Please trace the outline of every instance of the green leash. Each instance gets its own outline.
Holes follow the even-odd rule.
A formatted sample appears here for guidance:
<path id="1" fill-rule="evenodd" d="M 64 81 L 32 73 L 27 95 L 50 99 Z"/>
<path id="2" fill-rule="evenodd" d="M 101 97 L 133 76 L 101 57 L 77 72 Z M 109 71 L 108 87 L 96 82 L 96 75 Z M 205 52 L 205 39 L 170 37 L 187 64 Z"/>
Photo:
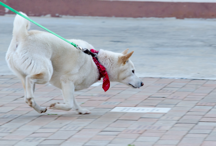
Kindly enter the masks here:
<path id="1" fill-rule="evenodd" d="M 33 23 L 47 31 L 63 40 L 68 43 L 72 45 L 76 48 L 82 50 L 83 52 L 86 51 L 86 50 L 71 42 L 64 38 L 53 32 L 41 25 L 29 18 L 24 15 L 23 15 L 14 9 L 0 1 L 0 5 L 1 5 L 6 8 L 19 15 Z"/>

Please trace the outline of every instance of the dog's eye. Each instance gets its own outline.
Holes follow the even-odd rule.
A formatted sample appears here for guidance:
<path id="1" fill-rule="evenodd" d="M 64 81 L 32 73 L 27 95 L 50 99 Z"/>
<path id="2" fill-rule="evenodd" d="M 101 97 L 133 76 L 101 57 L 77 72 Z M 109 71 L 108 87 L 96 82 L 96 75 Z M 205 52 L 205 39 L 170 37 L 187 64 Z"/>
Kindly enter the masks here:
<path id="1" fill-rule="evenodd" d="M 132 73 L 135 73 L 134 69 L 133 71 L 132 69 Z"/>

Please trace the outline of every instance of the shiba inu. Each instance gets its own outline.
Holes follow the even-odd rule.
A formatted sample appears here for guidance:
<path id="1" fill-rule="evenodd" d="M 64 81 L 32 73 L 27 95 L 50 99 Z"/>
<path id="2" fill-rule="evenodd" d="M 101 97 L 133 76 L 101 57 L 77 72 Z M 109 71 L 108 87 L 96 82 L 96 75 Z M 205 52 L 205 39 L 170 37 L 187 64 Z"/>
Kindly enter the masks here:
<path id="1" fill-rule="evenodd" d="M 50 105 L 50 109 L 67 110 L 71 110 L 72 108 L 76 110 L 81 114 L 88 114 L 90 111 L 81 107 L 78 104 L 74 96 L 75 91 L 87 88 L 98 81 L 100 75 L 96 64 L 91 56 L 85 54 L 71 45 L 51 34 L 46 32 L 34 30 L 29 31 L 30 26 L 30 22 L 18 15 L 16 15 L 13 28 L 13 36 L 6 55 L 6 60 L 9 67 L 22 82 L 25 94 L 24 100 L 29 106 L 33 108 L 39 113 L 45 113 L 48 109 L 45 107 L 41 107 L 34 101 L 34 92 L 35 84 L 44 84 L 48 82 L 62 90 L 64 103 L 54 103 Z M 135 68 L 130 58 L 133 52 L 128 53 L 128 49 L 121 53 L 116 53 L 104 50 L 99 50 L 97 57 L 100 64 L 105 67 L 110 81 L 116 81 L 130 86 L 136 88 L 143 86 L 143 82 L 135 75 Z M 83 48 L 94 49 L 92 45 L 84 41 L 72 39 L 70 41 L 78 45 Z"/>

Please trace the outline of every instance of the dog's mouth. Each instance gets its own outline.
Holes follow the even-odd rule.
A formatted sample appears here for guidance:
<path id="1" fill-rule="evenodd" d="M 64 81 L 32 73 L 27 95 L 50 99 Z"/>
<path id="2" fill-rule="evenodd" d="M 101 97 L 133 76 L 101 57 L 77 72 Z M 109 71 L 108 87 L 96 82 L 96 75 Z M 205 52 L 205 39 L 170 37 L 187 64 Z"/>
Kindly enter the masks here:
<path id="1" fill-rule="evenodd" d="M 129 83 L 130 86 L 134 88 L 139 88 L 137 87 L 136 87 L 133 85 Z"/>

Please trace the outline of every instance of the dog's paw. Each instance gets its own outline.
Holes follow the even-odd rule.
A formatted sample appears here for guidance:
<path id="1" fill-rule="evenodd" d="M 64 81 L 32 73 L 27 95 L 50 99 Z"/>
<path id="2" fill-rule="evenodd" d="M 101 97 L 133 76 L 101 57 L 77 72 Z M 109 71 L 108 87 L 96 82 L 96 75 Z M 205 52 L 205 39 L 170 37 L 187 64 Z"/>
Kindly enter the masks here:
<path id="1" fill-rule="evenodd" d="M 55 107 L 56 103 L 54 103 L 50 105 L 49 108 L 51 109 Z"/>
<path id="2" fill-rule="evenodd" d="M 59 102 L 55 103 L 54 103 L 49 106 L 50 109 L 55 109 L 57 104 L 59 104 Z"/>
<path id="3" fill-rule="evenodd" d="M 41 107 L 40 112 L 41 113 L 45 113 L 47 110 L 47 108 L 45 107 Z"/>
<path id="4" fill-rule="evenodd" d="M 78 109 L 77 108 L 77 112 L 80 114 L 90 114 L 91 113 L 88 109 L 82 108 Z"/>

